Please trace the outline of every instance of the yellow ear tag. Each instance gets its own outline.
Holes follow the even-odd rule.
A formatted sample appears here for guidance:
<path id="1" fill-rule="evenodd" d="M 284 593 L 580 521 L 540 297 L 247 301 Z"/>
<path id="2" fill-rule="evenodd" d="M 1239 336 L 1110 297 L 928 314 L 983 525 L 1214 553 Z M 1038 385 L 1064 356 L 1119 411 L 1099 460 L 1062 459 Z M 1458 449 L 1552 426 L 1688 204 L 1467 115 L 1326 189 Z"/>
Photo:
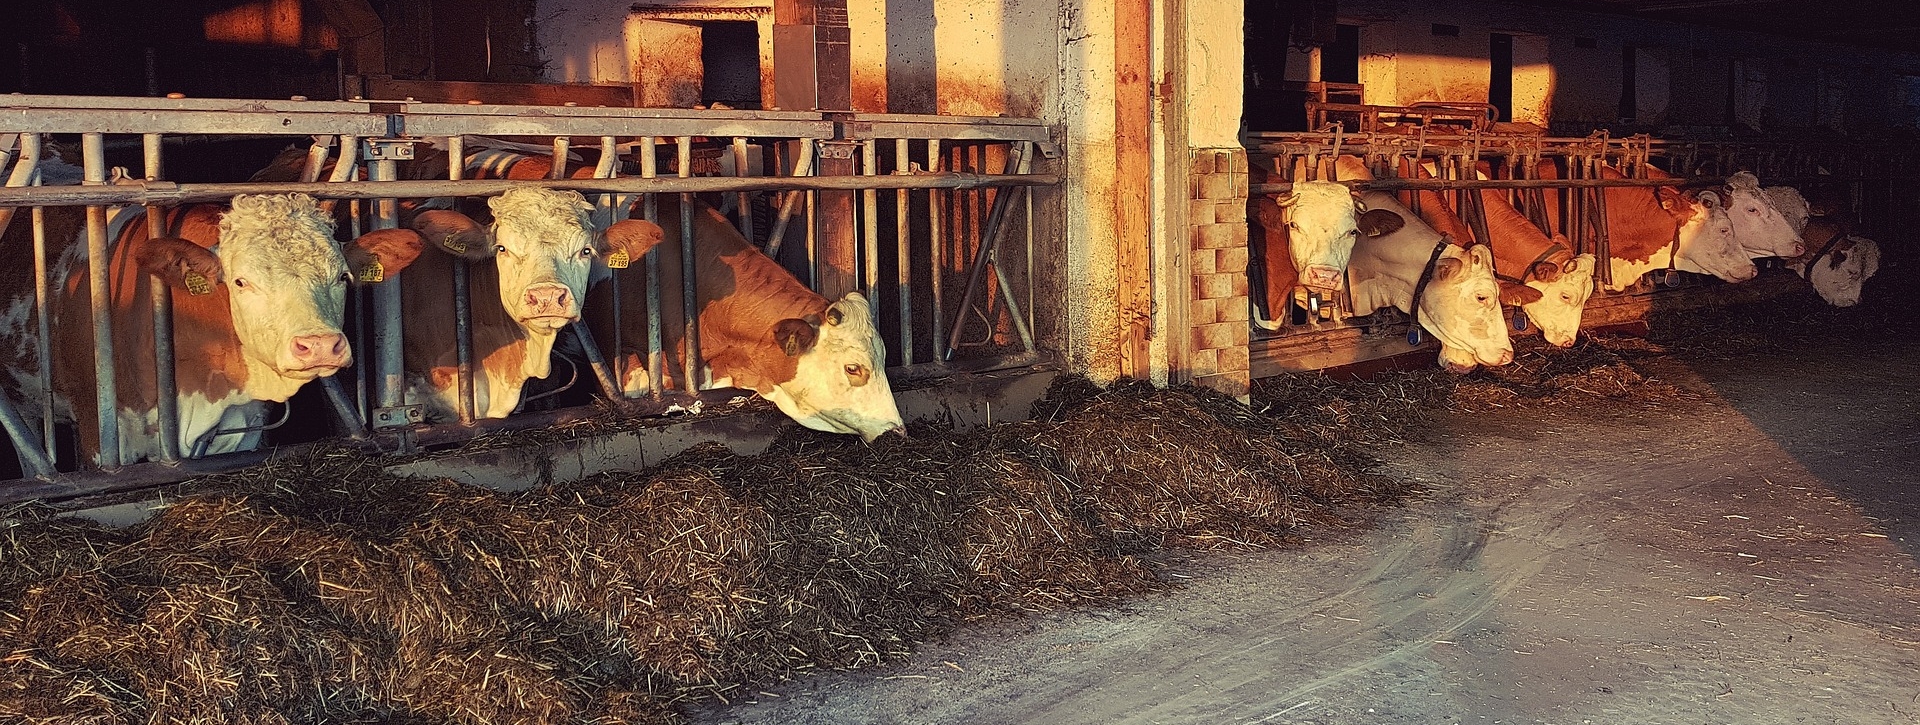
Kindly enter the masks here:
<path id="1" fill-rule="evenodd" d="M 442 243 L 443 247 L 457 255 L 464 255 L 468 249 L 466 243 L 456 234 L 449 234 L 443 238 Z"/>
<path id="2" fill-rule="evenodd" d="M 212 284 L 206 276 L 194 270 L 186 270 L 183 276 L 184 284 L 191 295 L 198 296 L 212 293 Z"/>
<path id="3" fill-rule="evenodd" d="M 359 281 L 363 283 L 378 283 L 384 281 L 384 266 L 377 260 L 371 260 L 359 270 L 358 277 Z"/>
<path id="4" fill-rule="evenodd" d="M 631 263 L 630 257 L 626 250 L 622 249 L 616 249 L 606 258 L 606 263 L 609 268 L 616 269 L 624 269 L 629 267 Z"/>

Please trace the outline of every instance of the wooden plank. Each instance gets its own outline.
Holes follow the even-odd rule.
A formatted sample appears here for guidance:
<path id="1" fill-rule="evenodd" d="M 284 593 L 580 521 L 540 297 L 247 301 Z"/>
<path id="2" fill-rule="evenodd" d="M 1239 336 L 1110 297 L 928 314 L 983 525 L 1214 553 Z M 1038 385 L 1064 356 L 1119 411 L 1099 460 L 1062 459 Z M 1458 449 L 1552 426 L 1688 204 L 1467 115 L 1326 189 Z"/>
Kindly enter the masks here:
<path id="1" fill-rule="evenodd" d="M 508 83 L 407 80 L 387 78 L 369 78 L 368 83 L 368 98 L 383 100 L 397 100 L 410 99 L 422 102 L 464 104 L 473 101 L 489 104 L 539 105 L 562 106 L 570 102 L 580 106 L 634 107 L 634 92 L 630 86 L 565 84 Z"/>
<path id="2" fill-rule="evenodd" d="M 1153 332 L 1153 276 L 1150 234 L 1151 188 L 1151 78 L 1152 0 L 1120 0 L 1115 9 L 1115 220 L 1114 238 L 1117 245 L 1117 309 L 1120 338 L 1121 374 L 1148 379 L 1152 372 L 1149 342 Z"/>

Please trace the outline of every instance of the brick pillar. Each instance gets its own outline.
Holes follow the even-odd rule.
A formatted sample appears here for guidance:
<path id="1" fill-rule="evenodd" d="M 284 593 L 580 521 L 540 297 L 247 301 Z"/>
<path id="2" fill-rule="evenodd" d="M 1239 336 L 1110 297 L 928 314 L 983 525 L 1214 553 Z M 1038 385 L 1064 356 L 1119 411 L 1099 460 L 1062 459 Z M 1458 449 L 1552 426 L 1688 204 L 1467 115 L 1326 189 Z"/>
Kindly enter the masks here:
<path id="1" fill-rule="evenodd" d="M 1189 222 L 1191 287 L 1189 317 L 1192 339 L 1189 361 L 1191 380 L 1247 402 L 1250 390 L 1248 263 L 1248 230 L 1245 214 L 1248 191 L 1247 153 L 1243 148 L 1199 149 L 1191 151 L 1191 194 Z"/>

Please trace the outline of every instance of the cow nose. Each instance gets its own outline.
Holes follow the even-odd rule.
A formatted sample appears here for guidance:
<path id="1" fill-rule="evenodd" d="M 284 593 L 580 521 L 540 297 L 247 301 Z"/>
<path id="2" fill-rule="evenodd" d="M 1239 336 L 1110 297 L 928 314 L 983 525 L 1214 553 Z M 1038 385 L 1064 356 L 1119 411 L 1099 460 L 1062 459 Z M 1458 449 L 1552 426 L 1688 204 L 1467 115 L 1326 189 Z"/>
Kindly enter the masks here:
<path id="1" fill-rule="evenodd" d="M 1560 348 L 1571 348 L 1575 343 L 1577 339 L 1573 336 L 1569 336 L 1564 339 L 1553 343 Z"/>
<path id="2" fill-rule="evenodd" d="M 1803 243 L 1797 242 L 1792 246 L 1788 257 L 1797 257 L 1803 255 L 1805 252 L 1805 247 Z"/>
<path id="3" fill-rule="evenodd" d="M 329 366 L 344 367 L 345 359 L 348 349 L 346 338 L 341 333 L 323 333 L 325 334 L 303 335 L 294 337 L 290 345 L 290 350 L 295 361 L 306 367 Z"/>
<path id="4" fill-rule="evenodd" d="M 1506 350 L 1502 350 L 1496 358 L 1494 365 L 1504 365 L 1509 364 L 1512 360 L 1514 355 L 1512 350 L 1508 349 Z"/>
<path id="5" fill-rule="evenodd" d="M 537 314 L 563 314 L 571 309 L 571 290 L 564 285 L 552 284 L 541 284 L 528 287 L 524 294 L 524 302 L 529 310 Z"/>
<path id="6" fill-rule="evenodd" d="M 1327 265 L 1314 265 L 1307 268 L 1308 276 L 1308 286 L 1331 288 L 1337 288 L 1341 278 L 1342 274 L 1340 269 Z"/>

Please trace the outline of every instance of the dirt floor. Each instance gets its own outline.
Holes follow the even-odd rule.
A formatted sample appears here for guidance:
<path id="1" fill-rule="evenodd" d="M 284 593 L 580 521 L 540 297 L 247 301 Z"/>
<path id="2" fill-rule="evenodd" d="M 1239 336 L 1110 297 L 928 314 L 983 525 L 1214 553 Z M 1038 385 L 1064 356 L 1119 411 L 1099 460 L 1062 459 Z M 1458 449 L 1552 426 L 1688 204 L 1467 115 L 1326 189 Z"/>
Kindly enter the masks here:
<path id="1" fill-rule="evenodd" d="M 1188 586 L 1113 608 L 981 623 L 927 646 L 897 666 L 799 680 L 748 701 L 691 713 L 700 723 L 1920 723 L 1920 344 L 1910 339 L 1847 349 L 1662 360 L 1648 373 L 1701 394 L 1699 401 L 1448 415 L 1409 444 L 1378 449 L 1387 473 L 1424 482 L 1433 491 L 1369 531 L 1304 547 L 1237 555 L 1187 555 L 1167 569 Z"/>

